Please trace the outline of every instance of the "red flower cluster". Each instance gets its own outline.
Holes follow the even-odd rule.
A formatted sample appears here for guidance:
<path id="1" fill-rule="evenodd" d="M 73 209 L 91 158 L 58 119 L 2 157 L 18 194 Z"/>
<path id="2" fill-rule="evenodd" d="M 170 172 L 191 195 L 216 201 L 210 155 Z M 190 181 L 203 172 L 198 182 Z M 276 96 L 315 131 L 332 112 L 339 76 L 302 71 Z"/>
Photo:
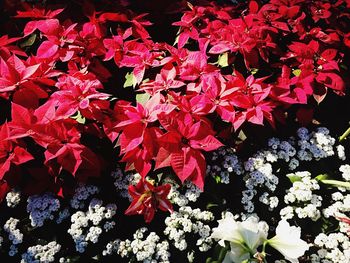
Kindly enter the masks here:
<path id="1" fill-rule="evenodd" d="M 144 178 L 158 168 L 171 167 L 181 181 L 190 180 L 203 190 L 206 165 L 204 153 L 216 149 L 223 145 L 217 138 L 213 120 L 230 125 L 236 132 L 246 122 L 261 125 L 266 121 L 274 126 L 276 113 L 284 111 L 293 104 L 305 104 L 313 97 L 320 103 L 329 89 L 341 95 L 345 92 L 343 56 L 349 51 L 350 10 L 347 1 L 330 1 L 272 0 L 265 4 L 255 1 L 244 4 L 221 6 L 205 1 L 202 5 L 183 4 L 178 10 L 186 10 L 179 21 L 172 24 L 179 27 L 176 46 L 154 42 L 145 27 L 152 25 L 145 18 L 145 14 L 136 14 L 128 8 L 128 1 L 104 1 L 104 9 L 95 8 L 91 1 L 81 1 L 82 13 L 65 19 L 65 9 L 22 4 L 14 17 L 19 21 L 25 22 L 23 29 L 24 35 L 19 37 L 1 36 L 0 41 L 0 97 L 11 102 L 11 115 L 0 127 L 0 200 L 9 188 L 30 182 L 25 174 L 35 174 L 31 180 L 45 182 L 37 185 L 36 191 L 50 190 L 59 192 L 63 181 L 58 179 L 62 172 L 68 173 L 81 180 L 101 174 L 101 157 L 81 141 L 82 137 L 87 134 L 101 138 L 106 137 L 120 146 L 120 154 L 128 169 L 135 169 Z M 137 104 L 118 99 L 115 105 L 113 95 L 103 89 L 113 74 L 113 70 L 120 73 L 122 67 L 129 70 L 124 87 L 133 86 L 136 91 Z M 151 210 L 144 212 L 147 220 L 152 220 L 155 205 L 152 200 Z M 151 192 L 158 191 L 158 187 L 147 186 Z M 128 213 L 143 211 L 129 208 Z"/>

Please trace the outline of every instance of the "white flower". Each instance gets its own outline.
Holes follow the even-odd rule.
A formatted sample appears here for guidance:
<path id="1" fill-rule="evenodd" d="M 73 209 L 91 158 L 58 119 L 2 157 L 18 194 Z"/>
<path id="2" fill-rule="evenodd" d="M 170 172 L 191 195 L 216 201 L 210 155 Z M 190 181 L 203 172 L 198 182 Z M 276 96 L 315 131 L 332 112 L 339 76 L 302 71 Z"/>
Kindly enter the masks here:
<path id="1" fill-rule="evenodd" d="M 300 239 L 301 231 L 300 227 L 290 226 L 286 220 L 281 220 L 278 225 L 276 229 L 276 236 L 268 240 L 268 244 L 277 250 L 288 260 L 293 263 L 298 262 L 298 258 L 304 255 L 305 251 L 309 249 L 309 245 L 304 241 Z"/>
<path id="2" fill-rule="evenodd" d="M 235 221 L 232 217 L 227 217 L 219 221 L 219 226 L 213 229 L 213 234 L 212 232 L 211 238 L 220 239 L 219 245 L 224 246 L 224 241 L 229 241 L 231 246 L 231 251 L 227 253 L 224 262 L 241 262 L 246 259 L 249 259 L 251 255 L 255 254 L 257 251 L 257 247 L 261 245 L 267 238 L 266 224 L 259 222 L 257 218 L 253 217 L 249 217 L 246 221 L 240 222 Z"/>
<path id="3" fill-rule="evenodd" d="M 228 251 L 222 263 L 232 263 L 232 262 L 236 263 L 240 263 L 251 258 L 250 254 L 242 245 L 232 244 L 231 242 L 231 251 Z"/>

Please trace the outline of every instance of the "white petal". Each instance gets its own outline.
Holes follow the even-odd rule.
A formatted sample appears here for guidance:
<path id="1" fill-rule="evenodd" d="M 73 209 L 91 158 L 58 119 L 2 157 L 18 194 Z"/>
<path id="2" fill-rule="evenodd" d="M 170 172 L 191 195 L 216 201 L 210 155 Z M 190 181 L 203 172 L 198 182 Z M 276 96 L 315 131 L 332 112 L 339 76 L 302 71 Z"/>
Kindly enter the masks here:
<path id="1" fill-rule="evenodd" d="M 238 231 L 238 225 L 236 221 L 231 217 L 226 217 L 226 218 L 219 220 L 218 221 L 219 225 L 218 227 L 213 229 L 213 234 L 212 232 L 211 238 L 229 241 L 234 242 L 239 242 L 237 243 L 243 242 L 242 238 Z"/>
<path id="2" fill-rule="evenodd" d="M 298 258 L 304 255 L 305 251 L 309 249 L 309 246 L 304 240 L 300 239 L 300 235 L 301 235 L 299 227 L 291 226 L 289 224 L 286 220 L 281 220 L 278 225 L 276 229 L 276 235 L 268 241 L 268 244 L 277 250 L 283 255 L 284 255 L 286 259 L 293 263 L 299 262 Z"/>

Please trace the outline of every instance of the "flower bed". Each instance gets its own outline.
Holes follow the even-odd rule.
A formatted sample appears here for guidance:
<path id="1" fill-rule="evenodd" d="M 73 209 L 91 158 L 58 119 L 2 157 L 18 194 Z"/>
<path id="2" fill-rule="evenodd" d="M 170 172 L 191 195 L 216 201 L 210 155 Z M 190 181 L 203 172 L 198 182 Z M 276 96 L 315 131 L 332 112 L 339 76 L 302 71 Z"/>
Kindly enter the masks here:
<path id="1" fill-rule="evenodd" d="M 350 147 L 347 138 L 349 97 L 347 93 L 349 60 L 350 6 L 347 1 L 189 1 L 69 1 L 48 1 L 39 3 L 31 1 L 4 1 L 0 43 L 0 106 L 3 111 L 0 122 L 0 254 L 14 262 L 302 262 L 346 262 L 350 260 L 350 165 L 347 161 Z"/>

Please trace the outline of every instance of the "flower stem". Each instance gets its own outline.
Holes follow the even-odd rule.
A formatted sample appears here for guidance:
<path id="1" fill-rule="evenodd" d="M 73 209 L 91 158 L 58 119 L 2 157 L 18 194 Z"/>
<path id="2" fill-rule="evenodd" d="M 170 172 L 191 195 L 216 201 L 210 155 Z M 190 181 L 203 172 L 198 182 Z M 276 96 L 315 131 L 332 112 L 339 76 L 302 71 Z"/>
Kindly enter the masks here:
<path id="1" fill-rule="evenodd" d="M 350 188 L 350 182 L 347 182 L 335 180 L 321 180 L 319 181 L 325 184 L 341 187 L 348 188 Z"/>
<path id="2" fill-rule="evenodd" d="M 345 138 L 346 140 L 346 138 L 350 133 L 350 126 L 339 138 L 339 142 L 343 141 Z"/>

